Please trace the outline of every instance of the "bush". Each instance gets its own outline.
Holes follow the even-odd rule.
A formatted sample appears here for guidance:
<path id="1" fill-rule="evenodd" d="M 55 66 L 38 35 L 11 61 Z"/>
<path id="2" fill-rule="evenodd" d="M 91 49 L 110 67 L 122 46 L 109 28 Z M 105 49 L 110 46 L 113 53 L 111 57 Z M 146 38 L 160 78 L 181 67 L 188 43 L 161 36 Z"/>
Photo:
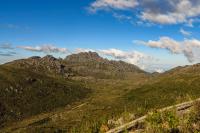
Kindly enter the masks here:
<path id="1" fill-rule="evenodd" d="M 196 102 L 193 109 L 190 111 L 190 113 L 184 116 L 182 121 L 186 122 L 184 124 L 183 122 L 183 126 L 182 124 L 181 129 L 183 132 L 187 132 L 198 133 L 200 132 L 200 102 Z"/>
<path id="2" fill-rule="evenodd" d="M 155 111 L 153 112 L 148 114 L 146 121 L 147 128 L 146 129 L 148 133 L 157 133 L 174 132 L 178 132 L 178 128 L 177 128 L 179 124 L 179 120 L 177 116 L 176 116 L 174 112 L 170 111 L 163 112 Z"/>

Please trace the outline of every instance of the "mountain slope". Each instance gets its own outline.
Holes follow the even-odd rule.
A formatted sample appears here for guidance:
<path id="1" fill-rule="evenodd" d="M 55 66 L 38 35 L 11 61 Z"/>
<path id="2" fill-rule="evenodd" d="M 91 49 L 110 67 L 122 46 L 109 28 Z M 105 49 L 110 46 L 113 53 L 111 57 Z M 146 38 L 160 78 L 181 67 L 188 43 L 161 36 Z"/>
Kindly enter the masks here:
<path id="1" fill-rule="evenodd" d="M 141 86 L 136 89 L 131 91 L 125 96 L 130 103 L 135 104 L 140 107 L 144 108 L 147 110 L 154 108 L 158 108 L 166 106 L 168 106 L 177 102 L 178 101 L 179 102 L 187 100 L 189 98 L 193 99 L 199 97 L 200 97 L 200 67 L 199 63 L 194 65 L 182 67 L 178 67 L 168 71 L 162 74 L 160 74 L 154 77 L 147 83 Z"/>
<path id="2" fill-rule="evenodd" d="M 20 120 L 27 117 L 40 113 L 53 110 L 58 107 L 62 107 L 84 98 L 90 93 L 90 90 L 86 88 L 79 82 L 72 81 L 68 80 L 64 80 L 58 76 L 56 77 L 52 77 L 48 76 L 41 72 L 39 73 L 35 72 L 29 68 L 28 70 L 24 68 L 20 69 L 14 66 L 2 65 L 4 66 L 0 66 L 0 84 L 1 82 L 0 89 L 0 126 L 3 126 L 4 123 Z"/>
<path id="3" fill-rule="evenodd" d="M 101 57 L 95 52 L 81 52 L 83 53 L 69 55 L 65 58 L 65 62 L 69 68 L 70 67 L 71 67 L 73 71 L 77 72 L 79 75 L 84 76 L 91 76 L 97 78 L 110 78 L 115 79 L 119 78 L 123 79 L 128 78 L 135 76 L 143 76 L 149 74 L 138 67 L 132 64 L 127 63 L 122 61 L 116 61 L 105 59 Z"/>

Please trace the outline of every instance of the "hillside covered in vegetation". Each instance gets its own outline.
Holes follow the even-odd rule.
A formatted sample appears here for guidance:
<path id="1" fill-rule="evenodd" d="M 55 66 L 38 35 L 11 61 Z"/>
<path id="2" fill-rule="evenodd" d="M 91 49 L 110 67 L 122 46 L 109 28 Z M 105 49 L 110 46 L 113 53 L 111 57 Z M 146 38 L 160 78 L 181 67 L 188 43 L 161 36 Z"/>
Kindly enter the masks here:
<path id="1" fill-rule="evenodd" d="M 0 131 L 9 132 L 15 131 L 24 133 L 47 132 L 47 133 L 54 132 L 104 132 L 141 116 L 152 110 L 154 110 L 199 97 L 200 76 L 199 74 L 200 68 L 199 64 L 176 68 L 161 74 L 151 74 L 140 69 L 136 66 L 120 61 L 114 61 L 105 59 L 101 57 L 96 53 L 92 52 L 69 55 L 64 59 L 57 59 L 52 56 L 38 57 L 32 57 L 27 59 L 17 60 L 0 66 L 0 74 L 1 90 L 0 95 L 1 127 Z"/>

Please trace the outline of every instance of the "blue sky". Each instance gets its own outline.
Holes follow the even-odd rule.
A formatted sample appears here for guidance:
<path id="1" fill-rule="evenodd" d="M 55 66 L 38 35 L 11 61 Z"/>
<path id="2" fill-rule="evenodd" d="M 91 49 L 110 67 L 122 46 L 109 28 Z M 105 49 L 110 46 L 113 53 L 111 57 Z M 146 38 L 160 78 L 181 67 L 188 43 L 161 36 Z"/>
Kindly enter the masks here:
<path id="1" fill-rule="evenodd" d="M 0 7 L 0 62 L 1 64 L 6 62 L 35 55 L 43 56 L 47 54 L 51 54 L 57 57 L 64 57 L 69 54 L 91 50 L 97 52 L 104 57 L 112 59 L 121 60 L 137 65 L 148 71 L 163 71 L 176 66 L 196 63 L 200 61 L 199 57 L 200 39 L 199 25 L 200 7 L 200 2 L 196 0 L 129 0 L 60 0 L 1 0 Z"/>

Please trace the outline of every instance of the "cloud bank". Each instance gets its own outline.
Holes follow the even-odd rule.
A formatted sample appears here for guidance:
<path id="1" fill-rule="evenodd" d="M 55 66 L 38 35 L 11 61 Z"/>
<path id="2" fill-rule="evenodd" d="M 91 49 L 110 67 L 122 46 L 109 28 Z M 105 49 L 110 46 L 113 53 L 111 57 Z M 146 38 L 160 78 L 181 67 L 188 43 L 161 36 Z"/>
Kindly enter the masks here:
<path id="1" fill-rule="evenodd" d="M 198 0 L 148 0 L 97 0 L 92 3 L 91 3 L 89 8 L 91 12 L 96 12 L 100 10 L 121 10 L 126 11 L 124 10 L 135 11 L 139 13 L 135 16 L 137 17 L 141 20 L 143 21 L 147 21 L 160 24 L 171 24 L 186 23 L 192 26 L 192 23 L 196 20 L 193 18 L 199 17 L 200 15 L 200 1 Z"/>
<path id="2" fill-rule="evenodd" d="M 3 43 L 1 44 L 0 45 L 0 49 L 15 49 L 13 48 L 11 43 Z"/>
<path id="3" fill-rule="evenodd" d="M 160 39 L 155 41 L 151 40 L 144 42 L 146 41 L 134 41 L 134 43 L 139 44 L 145 45 L 150 47 L 155 48 L 165 49 L 172 53 L 173 54 L 183 54 L 187 59 L 190 63 L 194 62 L 198 57 L 195 56 L 195 51 L 198 49 L 200 49 L 200 40 L 194 39 L 186 39 L 182 41 L 177 41 L 171 38 L 167 37 L 160 37 Z"/>
<path id="4" fill-rule="evenodd" d="M 87 48 L 89 49 L 81 48 L 77 48 L 73 51 L 75 52 L 71 52 L 74 53 L 87 52 L 91 51 L 92 52 L 96 52 L 96 50 L 91 49 Z"/>
<path id="5" fill-rule="evenodd" d="M 111 9 L 126 10 L 131 9 L 137 6 L 138 4 L 137 0 L 96 0 L 95 2 L 91 3 L 90 8 L 89 6 L 89 11 L 94 12 L 98 11 L 99 10 L 107 10 Z"/>
<path id="6" fill-rule="evenodd" d="M 180 31 L 181 34 L 185 36 L 190 36 L 192 33 L 181 28 Z"/>
<path id="7" fill-rule="evenodd" d="M 17 47 L 28 51 L 37 52 L 52 53 L 62 53 L 63 54 L 68 53 L 68 50 L 65 48 L 59 48 L 52 45 L 41 45 L 43 46 L 38 46 L 34 47 L 30 46 L 19 46 Z"/>
<path id="8" fill-rule="evenodd" d="M 164 71 L 164 70 L 160 68 L 156 68 L 155 71 L 155 72 L 159 73 L 163 73 Z"/>
<path id="9" fill-rule="evenodd" d="M 14 48 L 11 43 L 3 43 L 1 44 L 0 45 L 0 56 L 6 57 L 7 55 L 7 57 L 16 55 L 17 54 L 14 50 Z"/>
<path id="10" fill-rule="evenodd" d="M 0 56 L 6 56 L 4 57 L 14 56 L 18 53 L 10 51 L 6 52 L 1 52 L 0 50 Z"/>
<path id="11" fill-rule="evenodd" d="M 109 56 L 113 58 L 118 60 L 122 60 L 129 63 L 137 65 L 141 65 L 139 64 L 141 63 L 145 60 L 147 59 L 151 59 L 151 57 L 147 55 L 146 55 L 143 53 L 136 51 L 124 51 L 117 49 L 109 49 L 105 50 L 99 50 L 99 53 L 105 55 L 105 56 Z"/>
<path id="12" fill-rule="evenodd" d="M 165 24 L 174 24 L 187 22 L 191 19 L 190 18 L 196 17 L 200 15 L 200 1 L 198 0 L 163 0 L 162 2 L 160 1 L 147 0 L 143 0 L 145 4 L 143 4 L 144 11 L 141 14 L 141 18 L 144 20 L 146 20 L 158 23 Z M 164 8 L 163 6 L 164 4 Z"/>

